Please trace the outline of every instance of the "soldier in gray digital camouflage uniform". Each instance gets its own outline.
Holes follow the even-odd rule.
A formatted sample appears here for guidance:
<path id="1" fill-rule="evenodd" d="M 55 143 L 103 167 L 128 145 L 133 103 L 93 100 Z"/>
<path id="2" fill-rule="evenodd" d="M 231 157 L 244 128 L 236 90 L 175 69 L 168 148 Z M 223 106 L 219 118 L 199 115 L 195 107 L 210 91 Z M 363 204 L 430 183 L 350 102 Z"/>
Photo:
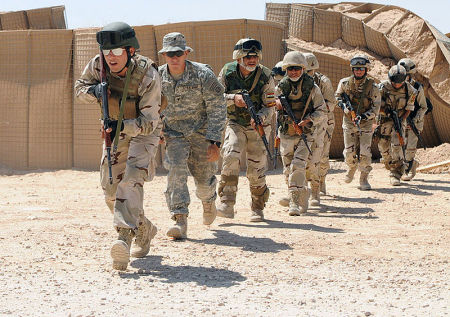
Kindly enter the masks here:
<path id="1" fill-rule="evenodd" d="M 414 78 L 417 71 L 414 61 L 409 58 L 403 58 L 397 64 L 404 67 L 407 73 L 406 81 L 410 83 L 417 91 L 417 97 L 414 103 L 415 109 L 410 113 L 409 118 L 413 123 L 420 134 L 423 130 L 425 113 L 427 113 L 428 105 L 425 95 L 423 85 Z M 417 149 L 418 138 L 411 128 L 409 124 L 407 124 L 405 136 L 406 142 L 406 162 L 407 164 L 405 172 L 401 178 L 402 180 L 409 181 L 413 179 L 416 173 L 416 170 L 419 165 L 419 161 L 415 160 L 415 156 Z"/>
<path id="2" fill-rule="evenodd" d="M 185 239 L 187 235 L 187 221 L 190 198 L 187 184 L 188 172 L 193 175 L 196 186 L 196 195 L 202 201 L 203 209 L 203 223 L 209 226 L 216 218 L 216 179 L 215 174 L 220 153 L 220 148 L 222 133 L 225 127 L 226 111 L 223 88 L 208 65 L 187 60 L 188 53 L 193 50 L 186 45 L 184 34 L 174 32 L 165 35 L 163 39 L 163 47 L 159 52 L 164 56 L 166 63 L 158 68 L 162 79 L 162 89 L 163 99 L 167 101 L 167 106 L 163 104 L 161 114 L 163 125 L 163 133 L 166 144 L 166 154 L 168 166 L 168 182 L 165 194 L 168 207 L 175 224 L 168 230 L 167 235 L 173 239 Z"/>
<path id="3" fill-rule="evenodd" d="M 229 218 L 234 218 L 234 208 L 238 186 L 241 154 L 246 151 L 247 157 L 247 175 L 249 182 L 252 202 L 251 207 L 252 213 L 249 221 L 256 222 L 264 220 L 263 210 L 269 197 L 269 190 L 266 185 L 265 173 L 267 166 L 266 150 L 259 134 L 254 128 L 254 122 L 250 115 L 242 96 L 241 92 L 246 90 L 254 104 L 258 115 L 263 125 L 269 126 L 273 112 L 271 107 L 275 105 L 274 91 L 275 85 L 269 69 L 259 63 L 262 56 L 262 45 L 258 40 L 248 38 L 238 40 L 234 48 L 233 55 L 234 62 L 226 63 L 219 74 L 219 80 L 225 87 L 225 94 L 227 105 L 227 115 L 228 119 L 222 151 L 223 160 L 221 178 L 218 190 L 220 201 L 218 208 L 218 216 Z M 264 128 L 266 135 L 269 132 Z"/>
<path id="4" fill-rule="evenodd" d="M 153 178 L 155 164 L 154 160 L 158 144 L 160 129 L 159 111 L 161 98 L 161 82 L 155 65 L 151 59 L 134 53 L 140 47 L 134 31 L 127 23 L 116 22 L 106 25 L 97 35 L 97 40 L 100 46 L 102 56 L 97 55 L 88 63 L 81 76 L 75 83 L 76 96 L 86 102 L 96 102 L 101 103 L 102 96 L 101 85 L 101 61 L 103 56 L 107 81 L 109 86 L 108 97 L 110 120 L 106 132 L 110 132 L 110 137 L 114 138 L 116 129 L 120 129 L 117 152 L 112 154 L 112 183 L 110 185 L 105 143 L 101 163 L 101 183 L 105 196 L 106 204 L 114 214 L 114 225 L 119 234 L 111 249 L 111 255 L 113 259 L 113 268 L 120 270 L 125 270 L 129 262 L 131 242 L 135 236 L 136 248 L 131 254 L 135 257 L 145 257 L 149 251 L 151 239 L 155 236 L 157 229 L 144 215 L 143 202 L 143 187 L 145 181 L 149 181 Z M 127 79 L 129 79 L 128 96 L 124 104 L 123 121 L 121 127 L 117 127 L 117 120 L 119 116 L 119 104 Z"/>

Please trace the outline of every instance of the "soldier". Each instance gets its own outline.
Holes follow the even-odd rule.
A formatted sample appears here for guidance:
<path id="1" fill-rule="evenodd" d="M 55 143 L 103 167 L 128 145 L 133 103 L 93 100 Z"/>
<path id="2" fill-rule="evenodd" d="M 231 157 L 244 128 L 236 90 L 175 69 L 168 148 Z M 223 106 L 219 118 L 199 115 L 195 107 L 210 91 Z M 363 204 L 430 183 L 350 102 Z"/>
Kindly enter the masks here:
<path id="1" fill-rule="evenodd" d="M 273 112 L 271 107 L 275 106 L 274 88 L 274 82 L 269 69 L 259 63 L 262 56 L 262 46 L 259 41 L 249 38 L 239 39 L 234 48 L 233 57 L 235 61 L 225 64 L 219 75 L 219 80 L 225 87 L 225 96 L 227 104 L 227 116 L 228 120 L 225 133 L 224 145 L 221 151 L 223 158 L 222 172 L 218 190 L 220 198 L 220 203 L 218 207 L 218 216 L 229 218 L 234 218 L 234 208 L 239 175 L 241 154 L 245 151 L 247 155 L 247 175 L 250 185 L 250 191 L 252 200 L 251 207 L 252 212 L 250 221 L 255 222 L 264 220 L 263 210 L 269 197 L 269 190 L 266 185 L 265 175 L 267 163 L 266 150 L 259 134 L 254 128 L 254 122 L 250 115 L 241 93 L 246 89 L 256 109 L 257 114 L 262 123 L 266 122 L 269 124 Z"/>
<path id="2" fill-rule="evenodd" d="M 406 81 L 410 83 L 417 91 L 417 97 L 414 103 L 415 109 L 409 114 L 408 120 L 414 124 L 419 134 L 422 132 L 424 123 L 424 117 L 427 112 L 428 108 L 427 102 L 422 84 L 415 80 L 414 75 L 417 71 L 414 61 L 409 58 L 403 58 L 397 63 L 406 69 L 407 75 Z M 408 123 L 405 136 L 406 140 L 406 162 L 407 166 L 404 174 L 401 178 L 402 180 L 409 181 L 413 179 L 416 173 L 416 170 L 419 165 L 418 161 L 414 159 L 417 149 L 418 138 Z"/>
<path id="3" fill-rule="evenodd" d="M 282 68 L 282 61 L 279 61 L 272 69 L 271 75 L 273 78 L 276 86 L 277 85 L 285 75 L 286 73 Z"/>
<path id="4" fill-rule="evenodd" d="M 113 153 L 112 168 L 112 180 L 110 184 L 106 149 L 104 143 L 101 164 L 101 183 L 107 205 L 114 214 L 114 225 L 119 235 L 111 249 L 114 269 L 125 270 L 129 262 L 131 241 L 135 237 L 136 248 L 131 255 L 135 257 L 145 257 L 149 251 L 151 239 L 155 236 L 157 229 L 144 215 L 143 204 L 143 189 L 144 181 L 150 181 L 154 175 L 154 159 L 157 149 L 160 130 L 160 124 L 158 112 L 160 108 L 161 82 L 154 62 L 149 58 L 136 54 L 139 44 L 134 31 L 128 24 L 121 22 L 115 22 L 105 26 L 97 35 L 97 41 L 100 46 L 101 52 L 90 61 L 82 73 L 81 78 L 76 81 L 75 88 L 77 97 L 87 102 L 98 102 L 102 99 L 101 80 L 101 69 L 105 67 L 107 81 L 109 86 L 108 99 L 110 119 L 107 123 L 107 131 L 113 139 L 116 134 L 116 130 L 120 129 L 117 151 Z M 119 104 L 124 92 L 126 85 L 128 85 L 126 102 L 124 102 L 123 121 L 118 128 Z"/>
<path id="5" fill-rule="evenodd" d="M 278 158 L 279 154 L 280 138 L 278 132 L 279 122 L 278 117 L 279 116 L 275 115 L 276 118 L 272 125 L 276 127 L 275 131 L 274 152 L 274 168 L 278 167 L 277 166 Z M 286 72 L 282 70 L 282 61 L 279 61 L 272 69 L 271 75 L 274 80 L 275 85 L 277 86 L 279 82 L 284 77 Z M 288 206 L 289 202 L 289 200 L 287 200 L 287 202 L 286 206 Z"/>
<path id="6" fill-rule="evenodd" d="M 158 68 L 162 79 L 162 93 L 168 105 L 161 112 L 164 138 L 166 143 L 166 154 L 168 166 L 168 182 L 165 194 L 168 207 L 175 225 L 167 230 L 167 235 L 173 239 L 185 239 L 187 235 L 187 221 L 190 198 L 187 183 L 188 171 L 193 176 L 196 186 L 196 195 L 202 201 L 203 209 L 203 224 L 210 225 L 216 218 L 216 180 L 215 173 L 220 153 L 221 137 L 225 126 L 226 110 L 223 88 L 208 65 L 190 61 L 186 58 L 192 50 L 186 43 L 184 35 L 176 31 L 165 35 L 163 39 L 163 48 L 158 52 L 164 56 L 166 63 Z"/>
<path id="7" fill-rule="evenodd" d="M 405 120 L 414 109 L 414 104 L 417 94 L 417 92 L 410 83 L 406 82 L 407 73 L 405 67 L 398 65 L 393 65 L 389 71 L 388 75 L 389 79 L 380 83 L 381 93 L 381 106 L 379 118 L 379 123 L 380 139 L 378 145 L 379 150 L 382 156 L 382 160 L 385 165 L 386 169 L 390 170 L 390 181 L 391 185 L 396 186 L 400 185 L 400 179 L 404 171 L 404 156 L 403 139 L 405 128 Z M 398 126 L 396 131 L 396 122 L 397 120 Z"/>
<path id="8" fill-rule="evenodd" d="M 343 109 L 344 113 L 342 126 L 344 137 L 344 149 L 343 153 L 345 161 L 349 168 L 345 178 L 345 183 L 350 183 L 353 179 L 356 170 L 359 165 L 360 173 L 360 190 L 370 190 L 371 187 L 368 181 L 368 175 L 372 169 L 371 164 L 371 154 L 372 126 L 379 111 L 380 105 L 380 92 L 373 78 L 368 76 L 368 72 L 370 65 L 370 61 L 366 55 L 360 54 L 356 54 L 350 61 L 350 66 L 353 74 L 349 77 L 341 79 L 335 95 L 338 101 L 338 105 Z"/>
<path id="9" fill-rule="evenodd" d="M 306 139 L 297 134 L 294 122 L 283 109 L 280 99 L 276 102 L 279 113 L 278 114 L 281 121 L 279 130 L 281 142 L 280 146 L 283 164 L 283 171 L 288 185 L 289 197 L 289 215 L 293 216 L 304 215 L 307 211 L 308 207 L 309 191 L 307 187 L 306 176 L 306 167 L 309 155 L 308 149 L 313 144 L 313 134 L 315 129 L 323 122 L 326 115 L 326 106 L 322 95 L 319 88 L 314 82 L 313 78 L 306 74 L 307 61 L 304 55 L 297 51 L 291 51 L 286 54 L 283 59 L 283 70 L 287 70 L 287 76 L 282 79 L 278 86 L 277 95 L 286 97 L 300 128 L 301 128 Z M 308 146 L 305 143 L 305 139 Z"/>
<path id="10" fill-rule="evenodd" d="M 329 152 L 332 134 L 334 129 L 334 109 L 337 102 L 334 94 L 334 90 L 331 82 L 329 78 L 316 70 L 319 68 L 319 62 L 313 53 L 304 53 L 308 64 L 307 69 L 307 74 L 313 78 L 315 83 L 319 88 L 325 101 L 327 113 L 327 115 L 315 131 L 315 135 L 313 147 L 313 155 L 308 163 L 310 167 L 311 201 L 311 206 L 317 206 L 320 202 L 320 197 L 319 190 L 324 194 L 326 194 L 325 178 L 329 168 Z"/>

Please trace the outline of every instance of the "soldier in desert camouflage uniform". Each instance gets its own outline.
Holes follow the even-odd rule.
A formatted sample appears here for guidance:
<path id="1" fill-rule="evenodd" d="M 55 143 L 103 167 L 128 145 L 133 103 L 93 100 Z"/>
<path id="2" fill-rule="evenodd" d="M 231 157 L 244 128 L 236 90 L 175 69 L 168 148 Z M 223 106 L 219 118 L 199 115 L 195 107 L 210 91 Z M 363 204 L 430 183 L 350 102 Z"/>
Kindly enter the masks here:
<path id="1" fill-rule="evenodd" d="M 315 129 L 325 120 L 326 112 L 326 107 L 325 102 L 319 88 L 314 82 L 313 78 L 306 74 L 307 61 L 304 55 L 297 51 L 291 51 L 286 54 L 283 59 L 283 70 L 287 70 L 287 75 L 280 81 L 277 91 L 277 96 L 285 96 L 291 107 L 296 118 L 300 121 L 298 125 L 302 128 L 307 143 L 310 148 L 312 147 Z M 307 187 L 306 172 L 306 166 L 310 156 L 308 149 L 303 139 L 296 132 L 293 120 L 287 116 L 281 105 L 280 100 L 276 101 L 279 117 L 281 121 L 279 130 L 280 134 L 281 142 L 280 146 L 283 164 L 283 171 L 288 185 L 289 197 L 289 215 L 293 216 L 304 215 L 307 211 L 308 207 L 309 191 Z"/>
<path id="2" fill-rule="evenodd" d="M 224 145 L 222 149 L 223 161 L 221 179 L 219 185 L 220 204 L 218 208 L 218 216 L 233 219 L 239 175 L 241 154 L 245 151 L 247 155 L 247 175 L 250 185 L 250 191 L 252 200 L 251 207 L 252 212 L 250 221 L 256 222 L 264 220 L 263 210 L 269 197 L 269 190 L 266 185 L 265 176 L 267 161 L 265 148 L 260 136 L 253 126 L 253 122 L 240 92 L 247 90 L 255 106 L 259 117 L 263 123 L 270 125 L 270 120 L 273 112 L 271 107 L 275 105 L 274 91 L 275 87 L 273 79 L 270 75 L 270 69 L 258 63 L 262 57 L 262 47 L 259 41 L 249 38 L 238 40 L 234 48 L 233 55 L 234 62 L 226 63 L 219 74 L 219 80 L 225 87 L 225 94 L 227 105 L 227 112 L 228 122 L 226 127 Z"/>
<path id="3" fill-rule="evenodd" d="M 359 165 L 360 173 L 360 190 L 370 190 L 371 187 L 368 181 L 368 175 L 372 169 L 371 164 L 372 155 L 371 152 L 371 146 L 373 130 L 373 125 L 378 114 L 380 105 L 380 93 L 378 87 L 373 79 L 367 75 L 370 67 L 370 61 L 366 55 L 360 54 L 356 54 L 350 61 L 350 66 L 352 70 L 352 76 L 341 79 L 338 85 L 335 95 L 340 106 L 344 112 L 342 127 L 344 136 L 344 149 L 343 153 L 345 161 L 349 168 L 345 178 L 345 183 L 350 183 L 353 179 L 356 170 Z M 357 116 L 353 120 L 350 110 L 347 106 L 344 99 L 343 94 L 347 95 Z M 356 127 L 359 123 L 360 130 Z"/>
<path id="4" fill-rule="evenodd" d="M 417 91 L 413 88 L 411 84 L 405 81 L 407 76 L 406 69 L 402 66 L 396 65 L 391 67 L 388 74 L 389 79 L 380 83 L 381 93 L 381 105 L 379 119 L 379 123 L 380 137 L 378 145 L 379 150 L 382 156 L 382 160 L 385 165 L 386 169 L 390 170 L 390 181 L 391 185 L 396 186 L 400 185 L 400 179 L 403 174 L 405 169 L 404 162 L 404 158 L 399 136 L 394 127 L 394 120 L 392 111 L 395 111 L 399 119 L 401 127 L 401 134 L 405 136 L 406 120 L 412 110 L 414 112 L 414 103 L 417 96 Z"/>
<path id="5" fill-rule="evenodd" d="M 112 173 L 113 181 L 110 185 L 105 145 L 101 162 L 101 182 L 107 205 L 114 214 L 114 225 L 120 235 L 111 248 L 111 255 L 113 259 L 113 268 L 121 270 L 125 270 L 129 261 L 131 241 L 135 235 L 136 248 L 131 255 L 135 257 L 143 257 L 148 254 L 151 240 L 156 233 L 156 227 L 144 216 L 143 201 L 143 189 L 144 181 L 150 181 L 154 175 L 154 159 L 157 149 L 160 130 L 160 124 L 158 112 L 160 108 L 161 82 L 155 64 L 148 58 L 134 53 L 140 47 L 134 31 L 127 23 L 117 22 L 106 25 L 96 36 L 101 49 L 107 70 L 106 75 L 109 86 L 109 111 L 111 120 L 108 124 L 111 138 L 114 137 L 116 129 L 120 129 L 120 133 L 117 152 L 112 154 Z M 100 83 L 101 79 L 100 70 L 100 55 L 97 55 L 88 63 L 81 76 L 76 82 L 75 87 L 77 97 L 87 102 L 99 102 L 102 98 Z M 124 120 L 121 127 L 117 127 L 117 121 L 119 113 L 119 103 L 124 89 L 127 72 L 131 72 L 129 77 L 128 96 L 125 103 Z"/>
<path id="6" fill-rule="evenodd" d="M 167 106 L 161 112 L 164 138 L 166 143 L 166 153 L 169 173 L 166 193 L 166 201 L 175 225 L 168 230 L 167 235 L 174 239 L 183 239 L 187 237 L 187 227 L 188 207 L 190 200 L 187 184 L 188 172 L 193 175 L 196 186 L 196 193 L 203 205 L 203 223 L 209 226 L 216 218 L 216 179 L 215 174 L 220 153 L 221 136 L 225 127 L 226 115 L 226 108 L 223 94 L 224 89 L 208 65 L 198 63 L 187 60 L 188 53 L 193 50 L 186 45 L 185 35 L 175 32 L 165 35 L 163 39 L 163 47 L 159 52 L 164 56 L 166 63 L 158 68 L 162 79 L 162 87 L 163 99 L 167 100 Z"/>
<path id="7" fill-rule="evenodd" d="M 414 61 L 408 58 L 403 58 L 397 64 L 404 67 L 407 73 L 407 77 L 406 81 L 410 83 L 417 91 L 417 97 L 414 103 L 415 109 L 410 113 L 409 118 L 414 124 L 420 134 L 422 132 L 424 124 L 424 118 L 428 109 L 428 105 L 422 84 L 414 78 L 417 71 Z M 418 161 L 414 159 L 417 149 L 418 138 L 411 128 L 408 123 L 405 135 L 406 141 L 406 160 L 407 166 L 404 175 L 402 175 L 401 179 L 407 181 L 412 180 L 416 174 L 416 170 L 419 165 Z"/>

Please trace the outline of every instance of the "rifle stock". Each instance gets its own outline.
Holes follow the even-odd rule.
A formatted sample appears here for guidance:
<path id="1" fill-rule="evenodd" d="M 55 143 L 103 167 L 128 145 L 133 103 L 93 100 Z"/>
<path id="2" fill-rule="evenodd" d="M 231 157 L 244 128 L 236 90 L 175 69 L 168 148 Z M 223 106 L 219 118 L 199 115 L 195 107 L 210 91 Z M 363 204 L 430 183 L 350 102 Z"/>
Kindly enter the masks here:
<path id="1" fill-rule="evenodd" d="M 417 137 L 423 148 L 426 149 L 424 141 L 417 128 L 414 123 L 413 119 L 409 116 L 407 118 L 407 123 L 410 127 L 413 132 Z"/>

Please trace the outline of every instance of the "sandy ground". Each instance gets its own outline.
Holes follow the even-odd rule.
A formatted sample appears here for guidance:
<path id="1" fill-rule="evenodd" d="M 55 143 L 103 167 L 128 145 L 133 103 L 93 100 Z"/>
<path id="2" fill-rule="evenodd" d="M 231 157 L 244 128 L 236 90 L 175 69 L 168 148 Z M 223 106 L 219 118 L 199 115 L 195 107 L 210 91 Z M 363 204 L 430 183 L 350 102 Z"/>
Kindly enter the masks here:
<path id="1" fill-rule="evenodd" d="M 159 175 L 145 186 L 145 213 L 159 228 L 149 255 L 142 259 L 133 259 L 127 271 L 122 273 L 112 270 L 109 249 L 116 236 L 112 227 L 112 217 L 104 203 L 97 172 L 69 170 L 29 172 L 0 172 L 0 276 L 1 316 L 231 316 L 445 316 L 450 314 L 449 242 L 450 174 L 418 174 L 415 180 L 398 187 L 390 187 L 386 170 L 378 163 L 371 175 L 372 191 L 362 192 L 356 189 L 357 183 L 344 184 L 344 163 L 336 161 L 328 178 L 328 196 L 322 197 L 321 206 L 303 217 L 290 217 L 277 201 L 287 192 L 279 169 L 267 177 L 272 194 L 267 206 L 265 223 L 249 223 L 249 192 L 246 177 L 240 178 L 236 219 L 232 220 L 218 219 L 209 227 L 201 225 L 201 203 L 193 194 L 189 221 L 188 240 L 181 242 L 170 241 L 164 233 L 171 224 L 163 194 L 166 182 L 166 175 Z M 194 188 L 190 178 L 191 194 Z"/>

